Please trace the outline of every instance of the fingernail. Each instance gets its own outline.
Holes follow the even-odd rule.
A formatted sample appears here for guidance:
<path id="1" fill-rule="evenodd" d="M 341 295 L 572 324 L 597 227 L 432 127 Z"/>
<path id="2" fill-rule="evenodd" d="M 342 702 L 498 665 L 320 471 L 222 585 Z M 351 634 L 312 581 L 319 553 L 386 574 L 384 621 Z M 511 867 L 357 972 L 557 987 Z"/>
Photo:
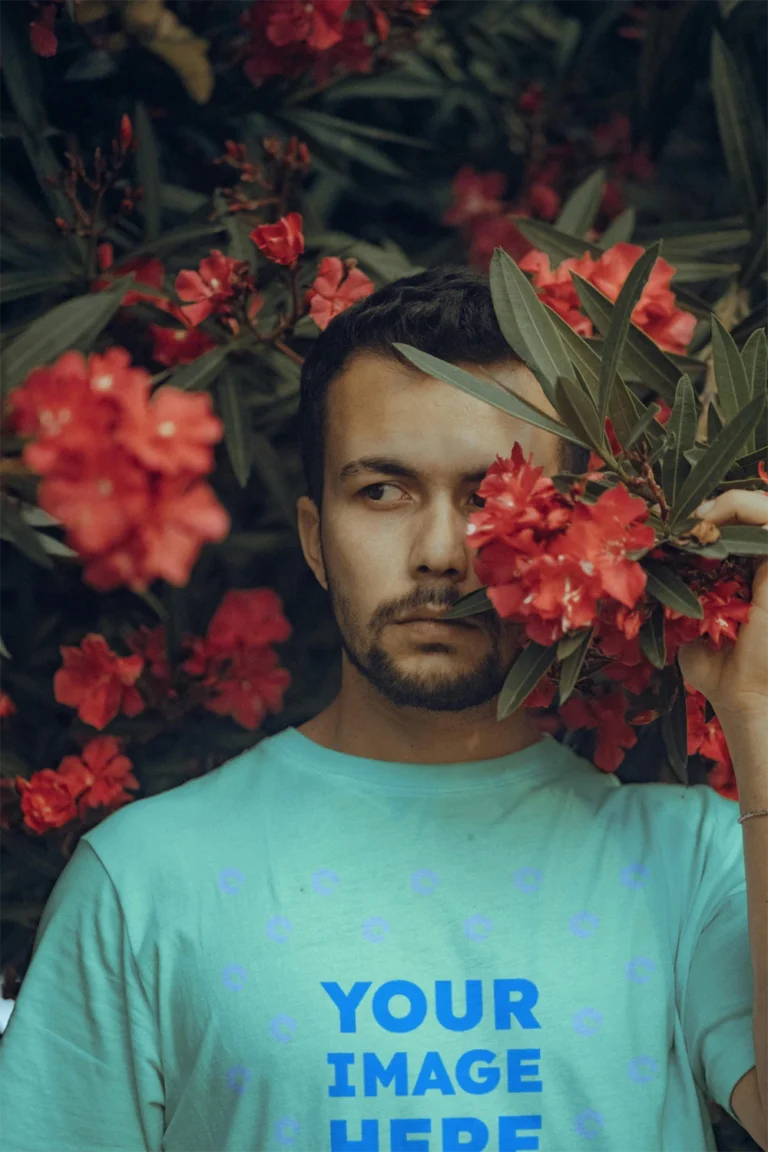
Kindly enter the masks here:
<path id="1" fill-rule="evenodd" d="M 713 508 L 715 501 L 711 499 L 701 503 L 695 510 L 695 514 L 699 516 L 706 516 Z"/>

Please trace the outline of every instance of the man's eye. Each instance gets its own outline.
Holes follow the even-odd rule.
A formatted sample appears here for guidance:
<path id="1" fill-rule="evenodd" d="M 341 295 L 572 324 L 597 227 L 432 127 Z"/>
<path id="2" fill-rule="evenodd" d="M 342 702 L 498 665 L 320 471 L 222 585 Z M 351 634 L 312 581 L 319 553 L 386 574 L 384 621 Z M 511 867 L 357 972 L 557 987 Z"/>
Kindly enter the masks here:
<path id="1" fill-rule="evenodd" d="M 472 499 L 479 502 L 475 505 L 479 508 L 485 508 L 485 497 L 480 496 L 477 492 L 473 494 Z"/>
<path id="2" fill-rule="evenodd" d="M 382 489 L 391 488 L 398 490 L 396 485 L 383 482 L 371 485 L 361 490 L 361 494 L 376 502 L 382 503 L 383 501 L 377 498 L 376 493 L 379 493 Z"/>

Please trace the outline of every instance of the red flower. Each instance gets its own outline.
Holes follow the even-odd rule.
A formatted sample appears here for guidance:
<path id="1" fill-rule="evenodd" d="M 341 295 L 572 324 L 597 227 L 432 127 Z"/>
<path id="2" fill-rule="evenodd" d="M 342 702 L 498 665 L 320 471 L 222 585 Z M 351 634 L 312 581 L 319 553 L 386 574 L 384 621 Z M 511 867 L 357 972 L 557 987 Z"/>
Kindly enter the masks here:
<path id="1" fill-rule="evenodd" d="M 163 684 L 170 686 L 171 674 L 171 668 L 168 654 L 167 639 L 165 627 L 161 625 L 151 628 L 142 624 L 139 629 L 131 633 L 125 637 L 126 644 L 133 652 L 141 657 L 144 665 L 144 671 L 149 673 L 154 679 Z"/>
<path id="2" fill-rule="evenodd" d="M 119 132 L 119 141 L 120 147 L 123 152 L 127 152 L 131 145 L 133 140 L 133 130 L 130 118 L 127 114 L 123 114 L 121 118 Z"/>
<path id="3" fill-rule="evenodd" d="M 137 655 L 122 658 L 112 651 L 102 635 L 91 633 L 84 638 L 80 647 L 62 646 L 60 650 L 64 660 L 63 666 L 55 673 L 53 683 L 55 697 L 58 702 L 76 708 L 81 721 L 101 730 L 121 711 L 129 716 L 135 716 L 144 709 L 144 701 L 134 685 L 142 671 L 143 660 Z"/>
<path id="4" fill-rule="evenodd" d="M 30 43 L 33 51 L 38 55 L 44 57 L 51 57 L 56 55 L 58 44 L 56 35 L 53 30 L 56 14 L 56 4 L 52 3 L 43 6 L 40 19 L 30 22 Z"/>
<path id="5" fill-rule="evenodd" d="M 692 314 L 678 310 L 675 306 L 675 298 L 670 286 L 675 270 L 660 256 L 656 261 L 640 298 L 632 314 L 632 321 L 662 348 L 673 353 L 683 354 L 693 335 L 697 320 Z M 641 246 L 624 243 L 618 243 L 603 253 L 595 263 L 589 280 L 604 294 L 615 301 L 631 269 L 644 251 Z"/>
<path id="6" fill-rule="evenodd" d="M 273 225 L 260 225 L 250 232 L 250 238 L 268 259 L 278 264 L 294 267 L 300 254 L 304 251 L 303 221 L 300 213 L 293 211 Z"/>
<path id="7" fill-rule="evenodd" d="M 112 245 L 102 244 L 96 249 L 99 255 L 101 271 L 109 270 L 112 276 L 98 278 L 91 282 L 91 291 L 100 291 L 112 286 L 115 280 L 131 274 L 137 283 L 156 289 L 153 293 L 130 289 L 123 298 L 121 307 L 130 307 L 142 301 L 149 302 L 160 310 L 174 315 L 178 315 L 178 307 L 162 294 L 165 274 L 164 265 L 157 257 L 136 257 L 122 263 L 118 267 L 112 268 Z"/>
<path id="8" fill-rule="evenodd" d="M 559 709 L 559 715 L 566 727 L 573 730 L 583 728 L 596 728 L 598 736 L 593 763 L 604 772 L 614 772 L 622 762 L 625 750 L 634 746 L 638 738 L 631 725 L 625 719 L 627 699 L 621 690 L 609 690 L 602 695 L 587 699 L 576 691 Z"/>
<path id="9" fill-rule="evenodd" d="M 271 588 L 228 590 L 209 625 L 206 639 L 209 653 L 229 654 L 238 647 L 262 647 L 287 640 L 291 633 L 291 627 L 282 611 L 282 600 Z"/>
<path id="10" fill-rule="evenodd" d="M 760 479 L 768 486 L 768 469 L 763 461 L 759 461 L 757 469 Z"/>
<path id="11" fill-rule="evenodd" d="M 367 39 L 368 27 L 365 20 L 347 20 L 343 26 L 343 38 L 316 59 L 313 70 L 316 81 L 321 86 L 327 85 L 332 78 L 334 71 L 340 69 L 347 72 L 363 73 L 372 71 L 373 61 L 373 50 Z"/>
<path id="12" fill-rule="evenodd" d="M 151 324 L 149 328 L 153 338 L 153 359 L 167 367 L 172 367 L 191 363 L 218 345 L 206 332 L 198 328 L 188 329 L 174 329 Z"/>
<path id="13" fill-rule="evenodd" d="M 480 216 L 495 215 L 503 210 L 502 200 L 507 182 L 506 176 L 500 172 L 479 173 L 471 166 L 465 165 L 456 173 L 451 182 L 454 203 L 444 214 L 443 223 L 450 225 L 461 225 Z"/>
<path id="14" fill-rule="evenodd" d="M 542 182 L 533 182 L 527 190 L 527 200 L 535 217 L 548 221 L 554 220 L 558 215 L 561 203 L 559 194 L 549 185 Z"/>
<path id="15" fill-rule="evenodd" d="M 611 680 L 622 684 L 626 691 L 636 695 L 642 695 L 650 686 L 655 669 L 644 656 L 639 663 L 630 665 L 614 662 L 607 665 L 602 669 L 602 674 Z"/>
<path id="16" fill-rule="evenodd" d="M 374 284 L 360 269 L 354 266 L 354 261 L 344 262 L 339 258 L 331 256 L 322 260 L 318 274 L 305 297 L 305 303 L 310 303 L 310 315 L 320 330 L 325 330 L 332 319 L 358 300 L 365 298 L 374 291 Z"/>
<path id="17" fill-rule="evenodd" d="M 608 438 L 609 444 L 614 456 L 618 456 L 622 451 L 622 447 L 615 432 L 611 418 L 607 417 L 605 422 L 606 432 Z M 598 470 L 604 466 L 605 462 L 597 453 L 593 452 L 590 455 L 587 467 L 587 471 Z"/>
<path id="18" fill-rule="evenodd" d="M 697 619 L 684 616 L 664 605 L 666 651 L 668 664 L 673 661 L 681 644 L 691 643 L 700 638 L 706 638 L 708 646 L 716 651 L 722 648 L 724 640 L 733 641 L 737 638 L 739 625 L 748 621 L 751 607 L 749 586 L 744 579 L 726 578 L 719 581 L 710 587 L 702 589 L 695 586 L 691 588 L 697 595 L 703 611 L 703 619 Z"/>
<path id="19" fill-rule="evenodd" d="M 21 809 L 25 824 L 33 831 L 39 834 L 61 827 L 77 817 L 77 808 L 67 780 L 57 772 L 51 769 L 44 769 L 33 774 L 28 780 L 21 776 L 15 778 L 16 786 L 21 796 Z"/>
<path id="20" fill-rule="evenodd" d="M 474 266 L 487 271 L 496 246 L 500 247 L 513 259 L 518 260 L 531 250 L 531 244 L 523 236 L 509 215 L 477 217 L 469 224 L 469 247 L 468 260 Z M 527 213 L 517 213 L 522 216 Z"/>
<path id="21" fill-rule="evenodd" d="M 71 755 L 63 758 L 59 766 L 59 775 L 66 783 L 73 797 L 78 800 L 78 814 L 81 820 L 85 819 L 88 808 L 107 807 L 113 810 L 134 799 L 124 789 L 139 787 L 139 782 L 131 771 L 133 762 L 126 756 L 121 754 L 118 740 L 110 735 L 89 740 L 80 756 Z"/>
<path id="22" fill-rule="evenodd" d="M 590 337 L 593 333 L 592 322 L 580 312 L 580 301 L 571 277 L 571 271 L 575 272 L 588 280 L 594 263 L 588 253 L 578 258 L 573 257 L 562 260 L 556 269 L 551 270 L 549 257 L 544 253 L 534 249 L 517 262 L 522 271 L 533 273 L 532 280 L 535 287 L 542 290 L 538 292 L 540 299 L 565 320 L 579 335 Z"/>
<path id="23" fill-rule="evenodd" d="M 324 51 L 340 41 L 343 35 L 342 22 L 352 0 L 281 0 L 271 5 L 266 31 L 267 38 L 278 47 L 298 42 L 307 44 L 313 50 Z"/>
<path id="24" fill-rule="evenodd" d="M 6 719 L 13 715 L 18 711 L 11 697 L 5 691 L 0 691 L 0 719 Z"/>
<path id="25" fill-rule="evenodd" d="M 221 715 L 231 716 L 245 728 L 255 729 L 263 719 L 267 711 L 278 712 L 282 706 L 283 695 L 292 680 L 287 669 L 278 666 L 279 658 L 271 647 L 247 649 L 238 649 L 233 652 L 228 674 L 220 678 L 208 677 L 205 683 L 212 687 L 212 695 L 205 705 L 207 709 Z"/>
<path id="26" fill-rule="evenodd" d="M 241 282 L 249 275 L 248 263 L 224 255 L 221 250 L 212 250 L 209 256 L 201 261 L 198 272 L 186 269 L 179 272 L 175 282 L 175 289 L 180 299 L 189 302 L 179 310 L 191 326 L 197 326 L 213 312 L 226 311 L 227 303 L 234 295 Z"/>
<path id="27" fill-rule="evenodd" d="M 519 97 L 518 102 L 518 107 L 522 112 L 531 113 L 537 112 L 542 107 L 544 86 L 539 82 L 531 82 Z"/>
<path id="28" fill-rule="evenodd" d="M 121 448 L 98 445 L 91 455 L 80 454 L 68 461 L 58 460 L 55 473 L 45 477 L 39 488 L 38 499 L 40 507 L 66 527 L 68 541 L 75 550 L 82 554 L 98 553 L 114 545 L 138 522 L 150 513 L 152 494 L 148 473 Z M 28 448 L 24 454 L 31 464 L 35 458 Z"/>
<path id="29" fill-rule="evenodd" d="M 115 434 L 115 440 L 131 452 L 146 468 L 163 473 L 177 473 L 185 471 L 201 475 L 209 473 L 213 467 L 213 445 L 220 441 L 224 433 L 223 423 L 212 411 L 212 401 L 209 393 L 188 394 L 171 386 L 163 386 L 154 393 L 150 404 L 140 403 L 128 409 L 124 422 Z"/>

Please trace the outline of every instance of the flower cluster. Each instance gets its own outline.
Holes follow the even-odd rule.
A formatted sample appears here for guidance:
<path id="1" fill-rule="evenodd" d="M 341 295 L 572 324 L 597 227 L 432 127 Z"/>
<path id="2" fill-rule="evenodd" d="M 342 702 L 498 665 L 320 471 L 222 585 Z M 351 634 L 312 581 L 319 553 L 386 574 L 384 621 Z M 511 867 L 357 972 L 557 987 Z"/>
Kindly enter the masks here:
<path id="1" fill-rule="evenodd" d="M 85 561 L 84 579 L 99 591 L 124 586 L 143 591 L 151 581 L 159 577 L 179 586 L 184 585 L 204 543 L 221 541 L 229 532 L 229 516 L 202 478 L 213 469 L 213 447 L 223 436 L 223 424 L 213 413 L 209 394 L 190 395 L 167 385 L 151 394 L 151 378 L 145 370 L 131 366 L 129 354 L 120 347 L 86 358 L 78 351 L 67 351 L 52 365 L 35 369 L 10 397 L 10 422 L 21 436 L 33 438 L 24 446 L 24 463 L 42 478 L 38 495 L 39 506 L 65 527 L 68 543 Z"/>
<path id="2" fill-rule="evenodd" d="M 471 263 L 487 271 L 494 249 L 501 246 L 514 260 L 519 260 L 533 248 L 516 226 L 514 217 L 528 217 L 553 223 L 561 210 L 565 188 L 579 163 L 576 144 L 567 141 L 530 149 L 532 158 L 527 166 L 521 194 L 513 201 L 505 200 L 507 177 L 500 171 L 480 173 L 470 165 L 463 166 L 452 180 L 453 202 L 443 217 L 444 224 L 461 227 Z M 598 211 L 598 223 L 605 226 L 624 209 L 623 182 L 627 176 L 644 182 L 653 178 L 654 170 L 644 147 L 632 149 L 631 125 L 626 115 L 615 112 L 607 122 L 596 126 L 589 135 L 588 144 L 594 163 L 609 162 L 610 172 Z M 520 96 L 518 106 L 523 116 L 540 117 L 545 99 L 542 85 L 533 82 Z"/>
<path id="3" fill-rule="evenodd" d="M 319 85 L 326 85 L 335 73 L 371 72 L 376 50 L 390 39 L 393 19 L 404 25 L 413 24 L 428 16 L 437 0 L 366 0 L 361 4 L 353 4 L 353 0 L 256 0 L 242 19 L 242 25 L 248 35 L 244 71 L 250 81 L 258 86 L 271 77 L 278 76 L 297 78 L 311 72 Z"/>
<path id="4" fill-rule="evenodd" d="M 132 772 L 133 765 L 129 758 L 121 753 L 119 741 L 114 737 L 102 736 L 89 741 L 79 755 L 70 755 L 63 758 L 57 770 L 42 769 L 27 779 L 17 774 L 14 782 L 17 793 L 21 798 L 21 811 L 25 825 L 38 835 L 63 826 L 76 818 L 85 821 L 89 809 L 104 808 L 106 815 L 134 799 L 126 789 L 136 790 L 140 784 Z"/>
<path id="5" fill-rule="evenodd" d="M 318 274 L 305 296 L 305 304 L 309 305 L 309 315 L 320 330 L 325 330 L 332 319 L 357 301 L 366 297 L 374 291 L 374 284 L 357 266 L 357 262 L 352 258 L 343 261 L 338 257 L 327 257 L 321 261 Z"/>
<path id="6" fill-rule="evenodd" d="M 616 771 L 627 749 L 637 742 L 633 727 L 659 715 L 641 701 L 634 703 L 635 716 L 628 717 L 629 695 L 639 696 L 651 688 L 658 671 L 643 652 L 639 634 L 657 604 L 647 593 L 647 576 L 639 558 L 664 559 L 663 549 L 657 547 L 654 529 L 646 523 L 649 508 L 645 500 L 631 495 L 622 483 L 603 492 L 593 504 L 583 500 L 583 481 L 576 481 L 565 494 L 515 444 L 509 459 L 496 458 L 477 492 L 485 506 L 470 516 L 467 542 L 476 551 L 475 568 L 499 617 L 522 626 L 526 639 L 547 647 L 572 634 L 591 631 L 582 684 L 559 708 L 559 718 L 568 729 L 595 728 L 599 734 L 593 762 L 604 771 Z M 750 618 L 750 585 L 739 566 L 699 556 L 678 557 L 677 566 L 702 608 L 702 618 L 687 617 L 664 604 L 662 614 L 666 665 L 674 663 L 680 645 L 703 639 L 713 650 L 735 640 L 740 626 Z M 715 717 L 705 725 L 701 715 L 691 749 L 726 765 L 724 781 L 729 769 Z M 548 709 L 557 691 L 557 678 L 550 673 L 539 682 L 523 704 L 528 709 Z"/>
<path id="7" fill-rule="evenodd" d="M 532 250 L 518 261 L 520 269 L 531 274 L 540 299 L 559 315 L 580 335 L 590 337 L 593 333 L 592 321 L 580 311 L 580 302 L 572 278 L 573 272 L 592 284 L 612 301 L 616 300 L 632 268 L 645 250 L 640 246 L 626 243 L 617 243 L 595 260 L 587 252 L 583 256 L 564 259 L 555 270 L 551 270 L 549 257 L 537 250 Z M 677 308 L 670 282 L 676 270 L 660 257 L 656 261 L 632 315 L 632 321 L 663 349 L 673 353 L 683 354 L 691 340 L 696 324 L 696 317 Z"/>

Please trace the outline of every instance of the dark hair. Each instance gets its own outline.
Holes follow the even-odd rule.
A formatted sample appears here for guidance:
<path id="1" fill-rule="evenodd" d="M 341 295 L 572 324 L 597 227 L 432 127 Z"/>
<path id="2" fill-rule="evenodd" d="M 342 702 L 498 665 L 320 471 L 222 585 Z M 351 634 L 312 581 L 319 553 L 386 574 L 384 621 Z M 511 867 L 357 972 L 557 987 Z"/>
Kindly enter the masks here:
<path id="1" fill-rule="evenodd" d="M 318 337 L 302 365 L 299 413 L 299 433 L 302 462 L 309 495 L 320 509 L 322 500 L 328 387 L 356 353 L 367 352 L 382 355 L 411 366 L 391 345 L 399 341 L 453 363 L 464 362 L 483 365 L 518 359 L 501 332 L 493 306 L 488 277 L 462 266 L 443 265 L 394 281 L 339 314 Z M 574 463 L 569 442 L 562 443 L 567 467 Z"/>

